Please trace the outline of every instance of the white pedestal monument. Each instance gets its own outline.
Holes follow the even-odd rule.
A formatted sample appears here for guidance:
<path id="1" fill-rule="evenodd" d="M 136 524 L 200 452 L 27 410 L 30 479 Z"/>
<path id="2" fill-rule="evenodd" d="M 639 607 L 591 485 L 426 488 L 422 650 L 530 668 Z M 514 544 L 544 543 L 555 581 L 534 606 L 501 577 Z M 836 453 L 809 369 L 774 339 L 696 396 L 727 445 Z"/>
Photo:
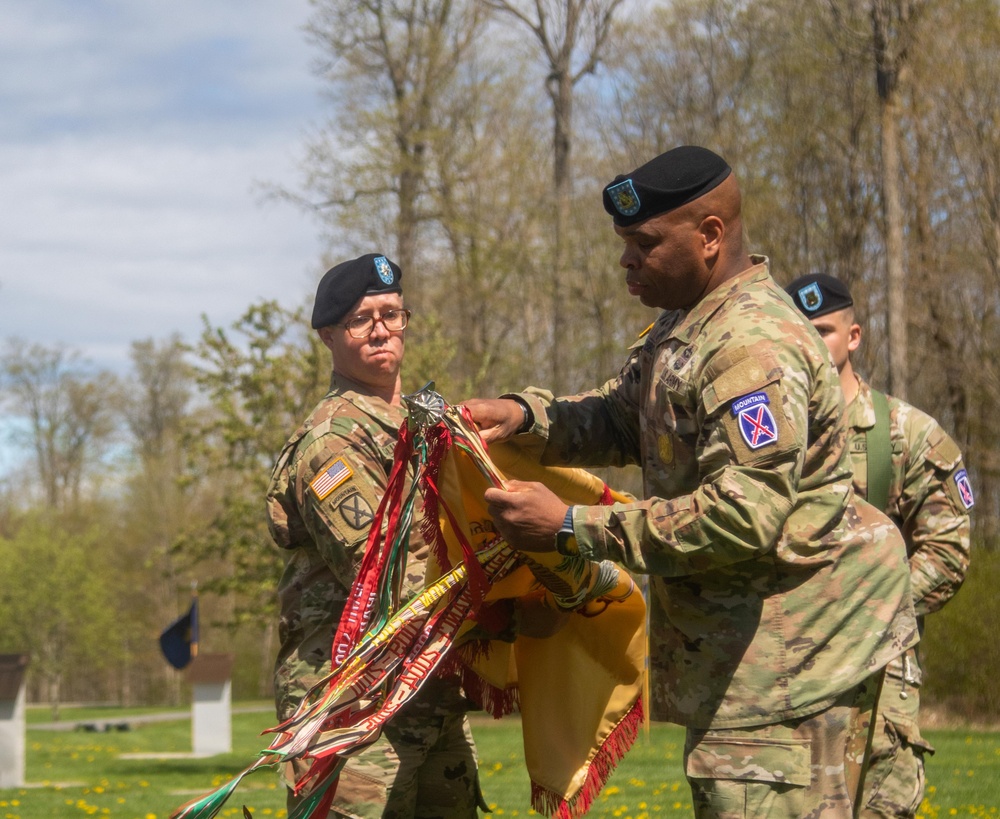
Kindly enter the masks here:
<path id="1" fill-rule="evenodd" d="M 187 670 L 188 678 L 193 690 L 192 717 L 192 744 L 194 755 L 210 755 L 230 752 L 232 748 L 231 713 L 231 674 L 234 654 L 203 654 L 193 658 Z"/>
<path id="2" fill-rule="evenodd" d="M 26 723 L 25 718 L 25 674 L 28 664 L 28 655 L 20 654 L 0 654 L 0 788 L 14 788 L 23 786 L 25 782 Z"/>

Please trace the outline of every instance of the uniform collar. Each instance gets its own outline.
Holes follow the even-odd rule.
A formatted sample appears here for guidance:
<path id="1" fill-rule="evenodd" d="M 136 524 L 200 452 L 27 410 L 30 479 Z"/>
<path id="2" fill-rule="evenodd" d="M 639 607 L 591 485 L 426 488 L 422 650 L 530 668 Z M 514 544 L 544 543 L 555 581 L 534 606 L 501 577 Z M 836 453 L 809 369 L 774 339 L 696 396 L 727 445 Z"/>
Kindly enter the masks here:
<path id="1" fill-rule="evenodd" d="M 736 292 L 754 283 L 760 282 L 769 278 L 769 262 L 767 256 L 757 255 L 750 255 L 752 266 L 746 269 L 713 290 L 693 306 L 686 311 L 669 311 L 663 315 L 679 316 L 668 337 L 687 342 L 696 337 L 702 328 L 728 299 L 733 297 Z"/>
<path id="2" fill-rule="evenodd" d="M 380 397 L 367 392 L 363 386 L 341 374 L 332 372 L 330 388 L 327 398 L 341 398 L 350 402 L 375 420 L 388 428 L 398 428 L 406 416 L 405 409 L 390 404 Z"/>
<path id="3" fill-rule="evenodd" d="M 852 427 L 856 429 L 870 429 L 875 426 L 876 420 L 871 388 L 869 384 L 855 373 L 859 386 L 859 391 L 849 406 L 848 411 Z"/>

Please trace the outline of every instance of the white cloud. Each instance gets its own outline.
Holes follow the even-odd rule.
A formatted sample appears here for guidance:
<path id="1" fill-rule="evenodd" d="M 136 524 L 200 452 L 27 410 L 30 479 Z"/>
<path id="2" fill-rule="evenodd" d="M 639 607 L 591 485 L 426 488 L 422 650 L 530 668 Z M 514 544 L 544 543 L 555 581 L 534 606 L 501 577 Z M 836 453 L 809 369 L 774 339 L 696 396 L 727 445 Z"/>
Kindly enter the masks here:
<path id="1" fill-rule="evenodd" d="M 199 331 L 202 312 L 215 324 L 228 324 L 257 298 L 276 298 L 293 306 L 307 297 L 320 271 L 319 226 L 288 205 L 260 205 L 256 181 L 295 187 L 301 134 L 319 115 L 319 86 L 307 69 L 312 55 L 301 31 L 309 12 L 308 0 L 186 0 L 165 5 L 129 0 L 16 0 L 6 8 L 0 36 L 0 158 L 0 337 L 16 336 L 43 344 L 63 343 L 103 366 L 123 370 L 131 341 L 179 333 L 190 339 Z"/>

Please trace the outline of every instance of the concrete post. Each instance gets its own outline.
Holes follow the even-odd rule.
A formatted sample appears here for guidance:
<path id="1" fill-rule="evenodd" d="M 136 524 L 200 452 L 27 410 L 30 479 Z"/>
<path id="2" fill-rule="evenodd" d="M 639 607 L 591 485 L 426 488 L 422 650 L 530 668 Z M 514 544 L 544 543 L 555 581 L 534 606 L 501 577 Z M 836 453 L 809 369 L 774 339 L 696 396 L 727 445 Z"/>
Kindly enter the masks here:
<path id="1" fill-rule="evenodd" d="M 234 658 L 233 654 L 205 654 L 194 657 L 187 669 L 188 678 L 193 690 L 192 715 L 192 748 L 195 755 L 210 755 L 230 752 L 232 748 L 231 709 L 231 672 Z"/>
<path id="2" fill-rule="evenodd" d="M 23 786 L 25 782 L 26 723 L 25 716 L 25 674 L 28 664 L 29 656 L 24 654 L 0 654 L 0 788 L 14 788 Z"/>

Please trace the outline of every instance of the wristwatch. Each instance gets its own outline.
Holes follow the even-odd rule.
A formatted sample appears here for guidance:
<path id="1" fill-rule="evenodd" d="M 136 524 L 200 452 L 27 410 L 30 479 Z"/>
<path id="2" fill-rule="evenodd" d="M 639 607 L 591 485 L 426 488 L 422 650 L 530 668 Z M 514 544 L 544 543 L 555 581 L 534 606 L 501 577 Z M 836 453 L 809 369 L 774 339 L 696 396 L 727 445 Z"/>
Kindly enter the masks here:
<path id="1" fill-rule="evenodd" d="M 522 434 L 528 432 L 531 428 L 534 422 L 534 416 L 532 411 L 528 404 L 524 400 L 517 396 L 510 396 L 521 408 L 525 419 L 515 432 L 515 434 Z"/>

